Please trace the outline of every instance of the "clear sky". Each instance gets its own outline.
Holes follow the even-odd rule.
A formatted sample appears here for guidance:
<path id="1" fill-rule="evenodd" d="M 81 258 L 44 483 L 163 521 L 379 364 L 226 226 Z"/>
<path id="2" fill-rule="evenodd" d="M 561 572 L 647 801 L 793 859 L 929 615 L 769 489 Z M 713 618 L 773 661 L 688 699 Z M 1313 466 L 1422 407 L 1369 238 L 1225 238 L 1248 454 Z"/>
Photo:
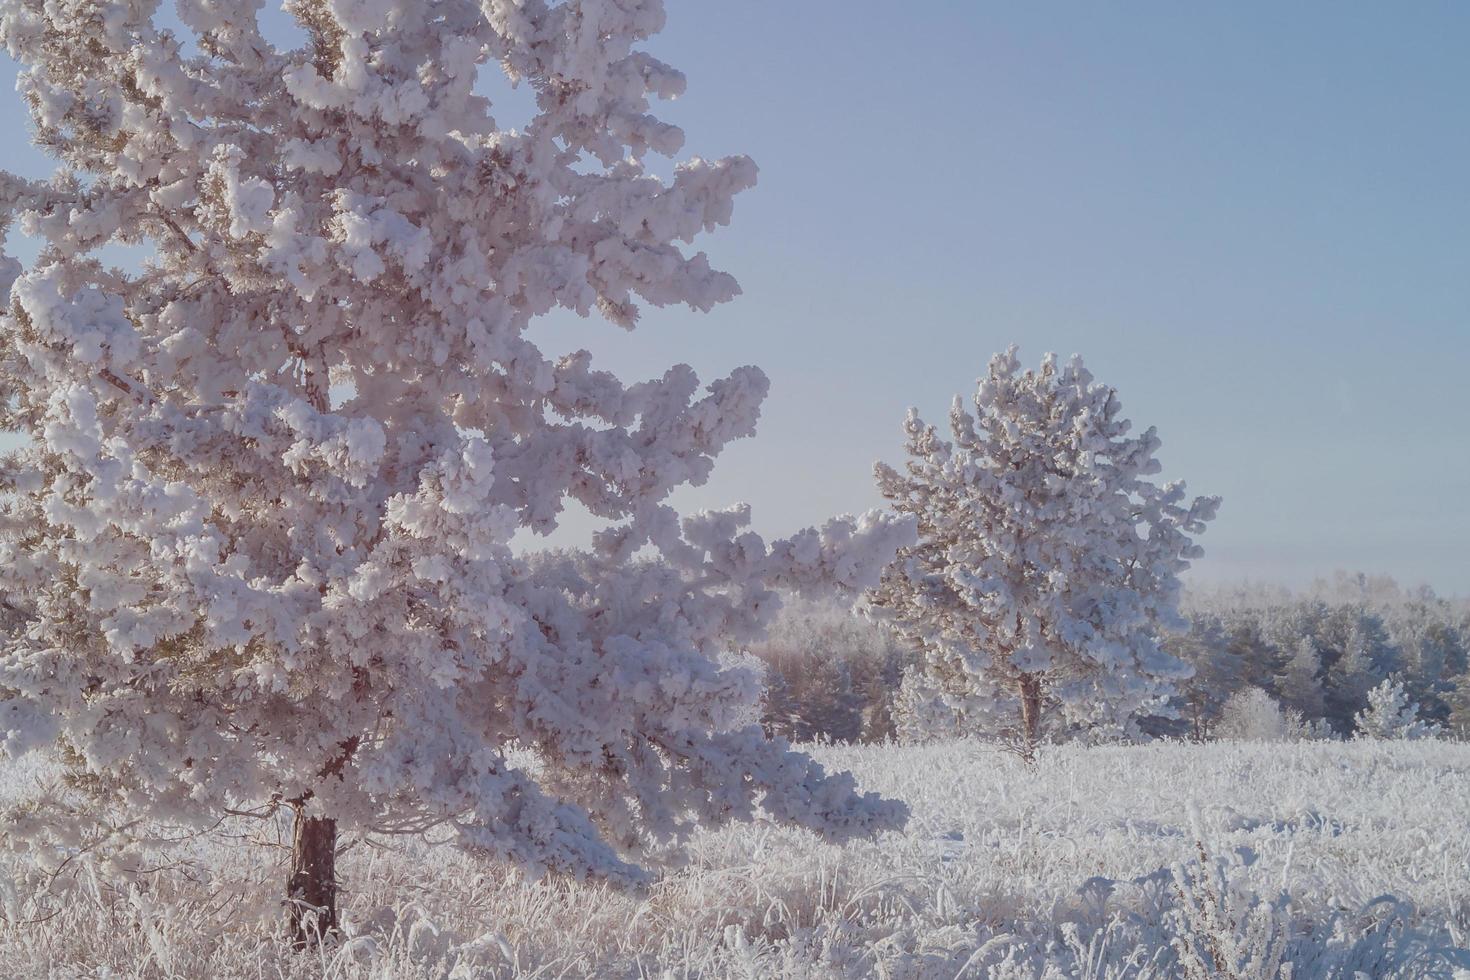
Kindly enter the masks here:
<path id="1" fill-rule="evenodd" d="M 1448 593 L 1470 593 L 1470 3 L 1248 3 L 1201 5 L 1164 2 L 1045 4 L 845 0 L 668 0 L 669 28 L 649 48 L 690 75 L 689 93 L 661 114 L 686 128 L 688 154 L 750 153 L 761 166 L 760 186 L 740 198 L 733 226 L 701 242 L 716 264 L 738 276 L 746 295 L 708 315 L 650 310 L 635 334 L 562 317 L 538 330 L 544 349 L 588 348 L 625 378 L 647 376 L 686 360 L 708 381 L 743 363 L 761 364 L 774 382 L 758 437 L 727 449 L 709 485 L 678 497 L 685 508 L 750 501 L 759 531 L 777 533 L 879 503 L 870 474 L 874 458 L 898 459 L 903 409 L 912 404 L 940 422 L 952 394 L 969 391 L 991 353 L 1015 341 L 1029 362 L 1048 350 L 1081 354 L 1139 424 L 1159 426 L 1166 474 L 1226 500 L 1191 580 L 1252 579 L 1298 584 L 1339 567 L 1386 573 Z M 35 173 L 6 61 L 0 165 Z M 573 517 L 558 543 L 583 541 L 591 524 Z"/>

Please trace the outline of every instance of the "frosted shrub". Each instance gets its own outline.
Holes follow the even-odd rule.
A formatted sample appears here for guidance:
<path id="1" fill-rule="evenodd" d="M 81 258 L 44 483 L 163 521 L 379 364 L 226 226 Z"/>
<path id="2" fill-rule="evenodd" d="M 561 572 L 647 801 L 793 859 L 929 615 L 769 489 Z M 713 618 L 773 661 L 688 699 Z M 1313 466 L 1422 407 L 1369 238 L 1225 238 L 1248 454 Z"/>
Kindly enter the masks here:
<path id="1" fill-rule="evenodd" d="M 1227 875 L 1227 861 L 1212 859 L 1201 842 L 1196 842 L 1197 860 L 1188 865 L 1177 864 L 1171 869 L 1178 903 L 1168 917 L 1181 976 L 1194 980 L 1274 980 L 1281 974 L 1291 922 L 1285 910 L 1232 887 Z"/>
<path id="2" fill-rule="evenodd" d="M 1196 839 L 1197 860 L 1174 865 L 1171 872 L 1175 889 L 1175 904 L 1163 917 L 1177 961 L 1158 974 L 1196 980 L 1286 980 L 1326 977 L 1392 977 L 1417 980 L 1426 976 L 1445 976 L 1450 962 L 1466 959 L 1464 952 L 1429 942 L 1416 933 L 1416 910 L 1390 896 L 1378 896 L 1358 910 L 1337 910 L 1328 921 L 1303 931 L 1294 920 L 1291 898 L 1285 892 L 1269 902 L 1239 881 L 1246 866 L 1255 857 L 1227 859 L 1212 856 L 1202 842 Z M 1195 819 L 1196 837 L 1201 836 Z"/>
<path id="3" fill-rule="evenodd" d="M 1291 741 L 1326 741 L 1339 740 L 1343 737 L 1324 719 L 1308 719 L 1294 709 L 1282 709 L 1286 719 L 1287 738 Z"/>
<path id="4" fill-rule="evenodd" d="M 1418 705 L 1409 699 L 1401 683 L 1390 679 L 1386 679 L 1368 693 L 1368 707 L 1355 716 L 1355 735 L 1360 738 L 1375 739 L 1417 739 L 1437 736 L 1440 732 L 1438 727 L 1419 718 Z"/>
<path id="5" fill-rule="evenodd" d="M 1303 731 L 1300 719 L 1291 717 L 1263 688 L 1251 687 L 1238 691 L 1226 701 L 1216 731 L 1218 737 L 1226 740 L 1279 742 L 1293 740 Z"/>

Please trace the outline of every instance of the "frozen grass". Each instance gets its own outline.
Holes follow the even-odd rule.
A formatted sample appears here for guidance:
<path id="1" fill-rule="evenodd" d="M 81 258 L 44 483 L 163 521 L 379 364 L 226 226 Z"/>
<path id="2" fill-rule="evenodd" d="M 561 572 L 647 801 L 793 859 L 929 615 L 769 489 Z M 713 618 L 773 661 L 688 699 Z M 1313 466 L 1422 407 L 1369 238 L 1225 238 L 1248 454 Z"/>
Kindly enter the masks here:
<path id="1" fill-rule="evenodd" d="M 751 825 L 702 834 L 690 843 L 688 862 L 639 899 L 589 885 L 535 882 L 422 842 L 358 843 L 342 858 L 347 941 L 306 955 L 284 951 L 280 926 L 281 851 L 217 835 L 190 845 L 185 866 L 150 876 L 141 888 L 115 889 L 83 866 L 78 889 L 55 917 L 34 926 L 12 922 L 58 907 L 0 884 L 9 923 L 0 924 L 0 977 L 381 978 L 454 977 L 1071 977 L 1276 976 L 1287 961 L 1294 976 L 1454 976 L 1470 959 L 1470 745 L 1436 742 L 1171 745 L 1055 749 L 1029 771 L 1013 758 L 967 743 L 919 747 L 816 748 L 825 762 L 855 770 L 866 787 L 909 800 L 915 814 L 907 832 L 843 848 L 823 846 L 798 833 Z M 23 796 L 34 777 L 12 769 L 0 792 Z"/>

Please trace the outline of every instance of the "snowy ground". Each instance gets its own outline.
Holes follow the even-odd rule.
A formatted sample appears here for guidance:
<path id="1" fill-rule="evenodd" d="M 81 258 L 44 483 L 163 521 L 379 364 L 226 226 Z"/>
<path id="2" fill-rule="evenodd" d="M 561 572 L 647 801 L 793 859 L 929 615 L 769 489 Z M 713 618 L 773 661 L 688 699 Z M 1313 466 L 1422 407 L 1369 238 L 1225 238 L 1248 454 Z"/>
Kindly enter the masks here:
<path id="1" fill-rule="evenodd" d="M 688 866 L 672 872 L 644 899 L 554 881 L 531 885 L 500 869 L 473 865 L 447 847 L 358 845 L 342 859 L 349 940 L 341 949 L 299 956 L 281 951 L 279 931 L 280 851 L 220 836 L 194 848 L 189 867 L 153 876 L 147 890 L 118 894 L 85 873 L 75 903 L 41 925 L 0 924 L 0 977 L 500 977 L 1073 977 L 1187 976 L 1197 955 L 1231 961 L 1231 969 L 1198 976 L 1275 976 L 1272 936 L 1295 976 L 1454 976 L 1470 959 L 1470 744 L 1399 742 L 1073 748 L 1053 750 L 1030 771 L 1006 756 L 965 743 L 916 748 L 818 748 L 824 761 L 854 770 L 866 786 L 909 800 L 915 814 L 907 832 L 843 849 L 818 845 L 803 835 L 764 827 L 738 827 L 697 837 Z M 0 892 L 11 920 L 38 909 L 8 884 L 0 865 Z M 12 798 L 27 791 L 27 774 L 12 769 L 0 789 Z"/>

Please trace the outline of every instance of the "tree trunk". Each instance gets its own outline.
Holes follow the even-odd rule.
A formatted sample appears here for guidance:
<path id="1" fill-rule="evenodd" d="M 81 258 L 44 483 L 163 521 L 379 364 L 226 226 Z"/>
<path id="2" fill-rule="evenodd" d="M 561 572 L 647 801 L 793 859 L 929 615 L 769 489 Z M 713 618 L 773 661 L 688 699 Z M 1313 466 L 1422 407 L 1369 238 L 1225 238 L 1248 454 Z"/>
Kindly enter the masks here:
<path id="1" fill-rule="evenodd" d="M 1032 673 L 1022 673 L 1019 683 L 1023 746 L 1023 758 L 1030 763 L 1034 758 L 1034 750 L 1039 741 L 1040 731 L 1041 696 L 1041 681 L 1039 675 Z"/>
<path id="2" fill-rule="evenodd" d="M 294 947 L 301 950 L 337 932 L 337 884 L 335 874 L 336 837 L 336 820 L 320 817 L 306 817 L 298 805 L 296 812 L 291 857 L 290 875 L 287 885 L 288 921 Z"/>

